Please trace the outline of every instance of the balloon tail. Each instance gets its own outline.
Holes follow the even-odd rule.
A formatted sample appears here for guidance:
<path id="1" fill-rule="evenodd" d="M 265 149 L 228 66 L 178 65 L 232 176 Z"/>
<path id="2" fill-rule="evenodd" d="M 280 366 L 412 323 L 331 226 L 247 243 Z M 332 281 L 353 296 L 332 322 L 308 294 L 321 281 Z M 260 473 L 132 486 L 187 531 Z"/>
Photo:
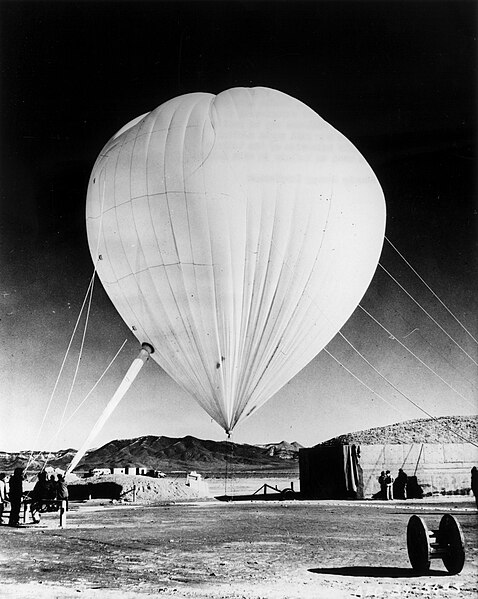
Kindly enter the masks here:
<path id="1" fill-rule="evenodd" d="M 119 403 L 135 379 L 144 364 L 154 350 L 149 344 L 144 343 L 137 357 L 132 363 L 125 376 L 99 418 L 85 441 L 74 457 L 67 469 L 66 474 L 70 473 L 78 464 L 92 443 L 103 427 L 107 420 Z"/>

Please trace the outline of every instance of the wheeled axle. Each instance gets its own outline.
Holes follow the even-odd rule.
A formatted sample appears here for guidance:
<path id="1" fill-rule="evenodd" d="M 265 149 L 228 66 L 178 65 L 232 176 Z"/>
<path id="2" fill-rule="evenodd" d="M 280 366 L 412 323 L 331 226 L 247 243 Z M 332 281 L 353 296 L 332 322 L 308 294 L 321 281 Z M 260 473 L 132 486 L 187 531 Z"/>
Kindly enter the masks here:
<path id="1" fill-rule="evenodd" d="M 465 550 L 464 537 L 458 522 L 453 516 L 446 514 L 441 519 L 438 530 L 429 530 L 425 522 L 421 517 L 414 515 L 410 518 L 407 528 L 407 548 L 410 561 L 414 570 L 421 573 L 427 572 L 430 568 L 431 559 L 442 559 L 447 570 L 452 574 L 458 574 L 463 568 L 465 560 Z"/>

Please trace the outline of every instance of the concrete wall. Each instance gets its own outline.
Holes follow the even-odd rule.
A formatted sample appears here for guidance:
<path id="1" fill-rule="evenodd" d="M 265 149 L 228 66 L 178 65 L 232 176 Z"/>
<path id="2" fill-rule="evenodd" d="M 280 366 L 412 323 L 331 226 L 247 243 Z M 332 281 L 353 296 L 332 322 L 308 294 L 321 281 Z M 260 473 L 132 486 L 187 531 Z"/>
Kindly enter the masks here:
<path id="1" fill-rule="evenodd" d="M 408 476 L 417 476 L 418 482 L 424 493 L 443 493 L 466 492 L 470 489 L 471 475 L 471 468 L 478 464 L 478 448 L 470 444 L 421 444 L 391 445 L 361 445 L 359 462 L 363 472 L 364 493 L 365 497 L 370 497 L 379 491 L 378 477 L 382 470 L 390 470 L 393 477 L 397 477 L 398 469 L 402 468 Z"/>

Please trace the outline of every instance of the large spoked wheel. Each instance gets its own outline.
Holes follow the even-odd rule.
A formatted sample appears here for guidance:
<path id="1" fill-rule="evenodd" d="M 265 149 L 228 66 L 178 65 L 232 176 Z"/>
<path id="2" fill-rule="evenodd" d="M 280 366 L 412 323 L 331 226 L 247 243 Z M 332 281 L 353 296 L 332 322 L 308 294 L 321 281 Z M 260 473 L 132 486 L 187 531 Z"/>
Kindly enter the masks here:
<path id="1" fill-rule="evenodd" d="M 446 551 L 442 558 L 444 564 L 447 570 L 452 574 L 458 574 L 463 568 L 465 560 L 465 548 L 464 537 L 460 526 L 457 520 L 449 514 L 445 514 L 441 519 L 438 532 L 441 545 L 445 546 Z"/>
<path id="2" fill-rule="evenodd" d="M 431 560 L 431 551 L 429 533 L 427 526 L 423 519 L 413 514 L 408 523 L 407 530 L 407 546 L 408 554 L 413 570 L 419 573 L 429 572 Z"/>

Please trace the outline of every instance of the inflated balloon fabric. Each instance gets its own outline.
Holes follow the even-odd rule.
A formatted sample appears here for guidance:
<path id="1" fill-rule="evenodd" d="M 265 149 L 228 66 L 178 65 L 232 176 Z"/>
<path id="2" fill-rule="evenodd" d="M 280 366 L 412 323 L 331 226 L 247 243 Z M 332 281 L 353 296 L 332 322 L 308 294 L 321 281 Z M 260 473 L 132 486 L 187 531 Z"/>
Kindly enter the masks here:
<path id="1" fill-rule="evenodd" d="M 385 222 L 385 206 L 382 191 L 374 174 L 355 146 L 303 103 L 278 91 L 265 88 L 234 88 L 216 95 L 198 92 L 177 97 L 125 126 L 106 145 L 97 160 L 90 179 L 87 202 L 87 225 L 90 249 L 101 280 L 114 305 L 140 342 L 150 342 L 156 350 L 152 358 L 195 399 L 227 432 L 265 402 L 322 350 L 352 314 L 372 279 L 382 246 Z"/>

